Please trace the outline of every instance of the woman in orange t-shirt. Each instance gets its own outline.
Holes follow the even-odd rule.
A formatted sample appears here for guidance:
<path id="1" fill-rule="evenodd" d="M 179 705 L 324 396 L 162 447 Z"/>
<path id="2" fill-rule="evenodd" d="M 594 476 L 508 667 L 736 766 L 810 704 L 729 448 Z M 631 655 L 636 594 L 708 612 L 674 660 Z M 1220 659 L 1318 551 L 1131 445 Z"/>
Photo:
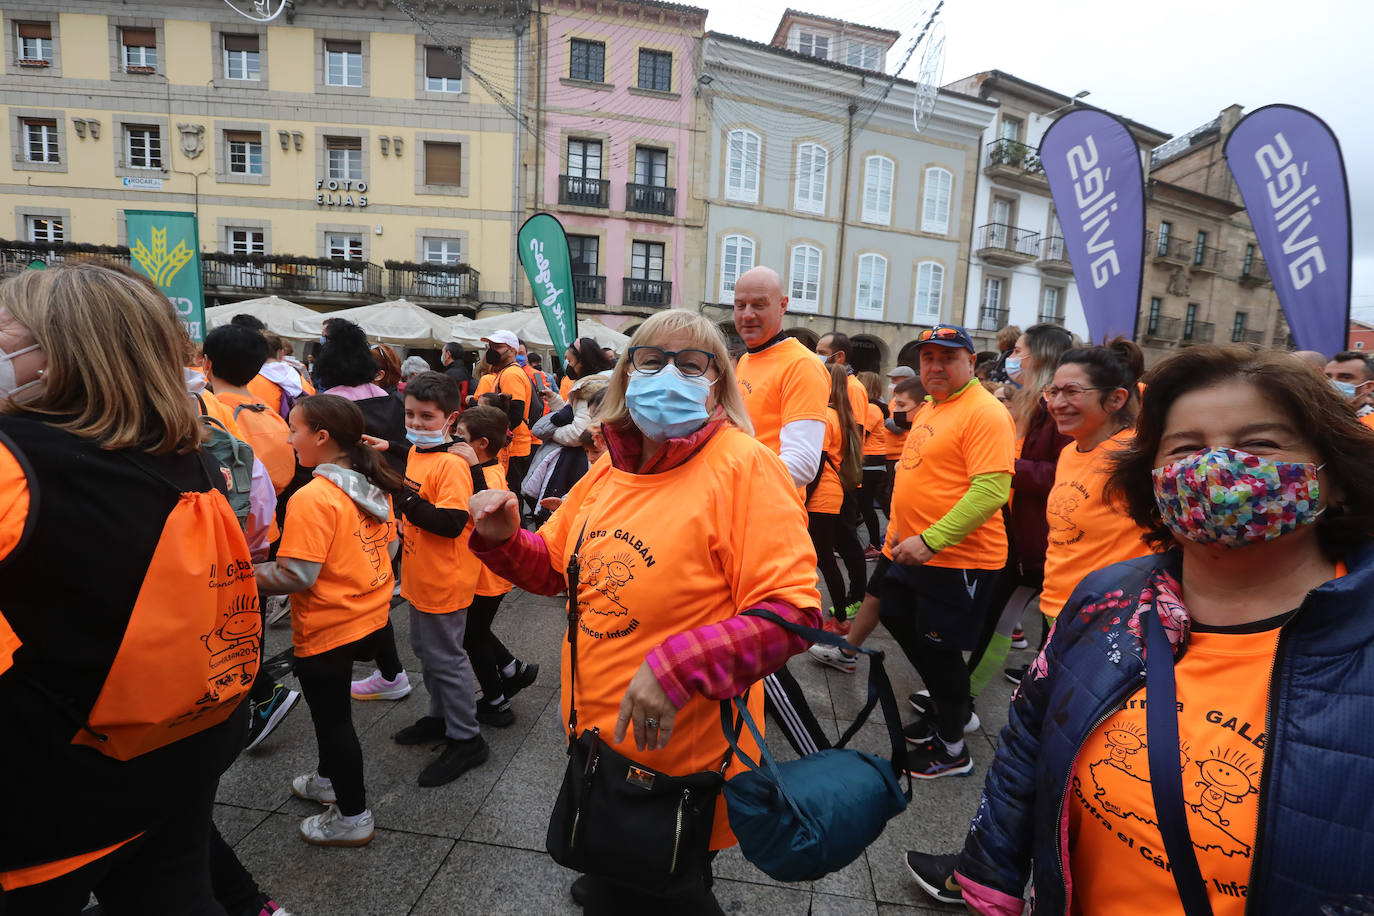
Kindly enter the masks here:
<path id="1" fill-rule="evenodd" d="M 883 541 L 877 515 L 886 477 L 886 432 L 883 426 L 889 412 L 881 397 L 881 382 L 878 375 L 872 372 L 860 372 L 855 376 L 864 387 L 868 397 L 865 416 L 859 419 L 863 426 L 863 440 L 862 481 L 858 497 L 860 511 L 869 536 L 869 542 L 865 552 L 866 559 L 874 561 L 880 554 L 879 548 Z"/>
<path id="2" fill-rule="evenodd" d="M 364 439 L 365 420 L 361 411 L 351 400 L 331 395 L 316 395 L 302 400 L 290 411 L 290 442 L 302 467 L 314 468 L 312 480 L 291 497 L 276 562 L 256 567 L 258 586 L 264 594 L 291 594 L 295 671 L 315 725 L 319 759 L 316 772 L 292 779 L 292 794 L 327 805 L 326 812 L 303 819 L 299 833 L 308 844 L 323 846 L 362 846 L 373 839 L 373 818 L 366 806 L 361 748 L 351 718 L 350 693 L 353 661 L 376 658 L 391 638 L 387 626 L 394 580 L 390 562 L 396 550 L 390 495 L 404 490 L 403 480 Z"/>
<path id="3" fill-rule="evenodd" d="M 840 516 L 844 495 L 838 471 L 845 459 L 848 437 L 843 433 L 854 423 L 848 395 L 848 376 L 842 366 L 830 366 L 831 391 L 826 413 L 822 456 L 817 476 L 807 489 L 808 532 L 817 555 L 819 569 L 833 605 L 825 620 L 825 629 L 840 633 L 848 631 L 846 608 L 860 599 L 864 581 L 851 581 L 847 590 L 835 556 L 840 542 Z"/>
<path id="4" fill-rule="evenodd" d="M 577 684 L 571 684 L 570 647 L 565 639 L 562 661 L 562 721 L 567 723 L 575 685 L 576 730 L 599 729 L 600 740 L 642 767 L 677 776 L 719 769 L 727 751 L 717 700 L 740 695 L 806 645 L 777 624 L 742 612 L 765 607 L 794 622 L 820 625 L 814 554 L 805 535 L 806 514 L 779 456 L 755 440 L 723 339 L 713 324 L 694 312 L 667 309 L 641 324 L 614 373 L 602 405 L 602 433 L 608 447 L 538 533 L 521 530 L 515 494 L 499 491 L 477 492 L 470 503 L 476 529 L 470 541 L 475 554 L 498 574 L 530 592 L 552 595 L 572 586 L 577 610 Z M 578 881 L 587 913 L 721 913 L 706 881 L 668 897 L 593 873 Z M 709 875 L 710 852 L 733 844 L 723 795 L 716 799 L 710 842 L 688 852 Z M 763 691 L 752 690 L 747 699 L 756 722 L 762 714 Z M 569 582 L 569 560 L 576 554 L 581 572 Z M 625 836 L 626 844 L 642 843 L 642 836 Z M 742 746 L 747 754 L 753 741 L 746 732 Z M 727 780 L 742 770 L 731 762 Z"/>

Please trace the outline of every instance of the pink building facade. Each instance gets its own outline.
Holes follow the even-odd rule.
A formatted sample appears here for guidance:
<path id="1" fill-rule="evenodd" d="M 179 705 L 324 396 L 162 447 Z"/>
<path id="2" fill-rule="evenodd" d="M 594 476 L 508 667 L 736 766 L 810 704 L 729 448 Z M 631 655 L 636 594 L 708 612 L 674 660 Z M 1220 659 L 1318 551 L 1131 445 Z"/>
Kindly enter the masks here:
<path id="1" fill-rule="evenodd" d="M 582 0 L 558 0 L 546 9 L 541 96 L 539 209 L 557 214 L 569 235 L 579 310 L 626 329 L 658 310 L 700 300 L 702 257 L 698 248 L 703 204 L 690 195 L 697 88 L 697 69 L 706 11 L 662 2 L 595 3 Z"/>

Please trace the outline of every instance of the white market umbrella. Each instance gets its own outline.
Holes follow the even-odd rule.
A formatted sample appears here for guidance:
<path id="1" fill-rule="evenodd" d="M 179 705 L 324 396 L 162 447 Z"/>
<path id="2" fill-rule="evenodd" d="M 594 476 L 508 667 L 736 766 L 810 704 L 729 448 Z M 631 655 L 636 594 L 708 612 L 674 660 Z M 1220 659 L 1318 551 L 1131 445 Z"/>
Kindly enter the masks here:
<path id="1" fill-rule="evenodd" d="M 280 336 L 305 340 L 309 335 L 297 330 L 294 325 L 296 319 L 306 319 L 318 314 L 313 310 L 274 295 L 211 307 L 205 310 L 207 330 L 229 323 L 235 315 L 249 314 L 264 322 L 268 330 Z"/>
<path id="2" fill-rule="evenodd" d="M 324 313 L 313 313 L 295 320 L 296 332 L 319 337 L 326 320 L 333 318 L 345 319 L 356 324 L 374 341 L 415 347 L 438 347 L 448 340 L 454 321 L 451 316 L 443 316 L 403 299 L 390 301 Z"/>
<path id="3" fill-rule="evenodd" d="M 482 338 L 497 330 L 511 331 L 528 347 L 551 349 L 553 344 L 539 308 L 529 308 L 471 321 L 455 322 L 450 339 L 475 346 L 480 344 Z M 621 353 L 630 338 L 594 319 L 585 318 L 578 321 L 578 337 L 592 337 L 604 347 L 608 347 Z"/>

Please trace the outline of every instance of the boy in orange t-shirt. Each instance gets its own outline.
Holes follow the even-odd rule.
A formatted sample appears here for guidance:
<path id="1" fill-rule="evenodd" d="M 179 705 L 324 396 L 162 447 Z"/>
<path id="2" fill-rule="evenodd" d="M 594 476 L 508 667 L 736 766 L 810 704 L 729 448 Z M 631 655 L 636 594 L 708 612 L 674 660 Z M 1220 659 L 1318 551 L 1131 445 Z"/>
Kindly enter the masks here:
<path id="1" fill-rule="evenodd" d="M 464 648 L 468 651 L 482 694 L 476 705 L 476 717 L 480 723 L 503 728 L 512 725 L 516 719 L 508 700 L 535 681 L 540 666 L 519 661 L 492 631 L 491 626 L 503 598 L 514 587 L 482 564 L 464 635 Z M 461 414 L 456 426 L 452 451 L 463 456 L 472 467 L 475 489 L 506 490 L 508 482 L 496 456 L 508 433 L 508 417 L 498 408 L 484 405 L 469 409 Z"/>
<path id="2" fill-rule="evenodd" d="M 445 742 L 444 752 L 419 773 L 419 785 L 430 787 L 446 784 L 489 759 L 489 751 L 478 725 L 473 667 L 464 645 L 465 632 L 481 566 L 466 544 L 471 521 L 466 507 L 482 474 L 457 454 L 450 454 L 453 424 L 458 420 L 461 395 L 455 380 L 439 372 L 423 372 L 407 383 L 405 402 L 406 434 L 412 445 L 406 464 L 406 490 L 396 502 L 406 526 L 400 593 L 410 604 L 411 645 L 423 665 L 429 699 L 428 714 L 393 736 L 400 745 Z"/>

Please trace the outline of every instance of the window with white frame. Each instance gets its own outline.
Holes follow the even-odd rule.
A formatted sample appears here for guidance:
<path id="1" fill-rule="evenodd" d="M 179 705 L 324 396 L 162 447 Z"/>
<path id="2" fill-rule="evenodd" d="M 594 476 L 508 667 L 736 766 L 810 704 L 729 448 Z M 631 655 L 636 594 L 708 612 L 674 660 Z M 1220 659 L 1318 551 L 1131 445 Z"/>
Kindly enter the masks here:
<path id="1" fill-rule="evenodd" d="M 791 250 L 789 285 L 789 311 L 809 312 L 818 312 L 820 296 L 821 252 L 817 247 L 810 245 L 796 245 Z"/>
<path id="2" fill-rule="evenodd" d="M 52 25 L 48 22 L 15 22 L 17 57 L 20 63 L 32 66 L 51 66 L 54 61 L 53 50 Z"/>
<path id="3" fill-rule="evenodd" d="M 32 243 L 63 243 L 66 239 L 65 226 L 62 217 L 32 215 L 25 217 L 25 225 L 28 241 Z"/>
<path id="4" fill-rule="evenodd" d="M 124 70 L 130 73 L 151 73 L 156 71 L 158 61 L 156 37 L 156 30 L 151 28 L 121 28 L 121 40 Z"/>
<path id="5" fill-rule="evenodd" d="M 858 260 L 858 269 L 855 294 L 855 317 L 881 318 L 884 312 L 887 266 L 889 261 L 881 255 L 871 253 L 860 256 Z"/>
<path id="6" fill-rule="evenodd" d="M 798 41 L 798 49 L 801 54 L 822 59 L 829 59 L 829 37 L 811 32 L 800 31 Z"/>
<path id="7" fill-rule="evenodd" d="M 361 235 L 348 233 L 326 233 L 326 243 L 327 257 L 332 258 L 350 260 L 363 260 L 363 240 Z"/>
<path id="8" fill-rule="evenodd" d="M 724 237 L 722 241 L 721 266 L 720 302 L 733 302 L 735 284 L 739 276 L 753 268 L 755 247 L 753 240 L 744 235 L 732 234 Z"/>
<path id="9" fill-rule="evenodd" d="M 162 169 L 160 130 L 157 126 L 131 126 L 125 127 L 125 141 L 126 167 L 136 169 Z"/>
<path id="10" fill-rule="evenodd" d="M 1047 286 L 1043 288 L 1039 318 L 1040 322 L 1062 324 L 1064 320 L 1063 290 L 1056 286 Z"/>
<path id="11" fill-rule="evenodd" d="M 828 170 L 829 152 L 825 147 L 812 143 L 803 143 L 798 147 L 797 174 L 794 207 L 800 211 L 814 213 L 824 213 Z"/>
<path id="12" fill-rule="evenodd" d="M 727 137 L 726 172 L 726 199 L 755 203 L 759 201 L 761 137 L 752 131 L 743 129 L 730 130 Z"/>
<path id="13" fill-rule="evenodd" d="M 358 88 L 362 86 L 362 54 L 361 41 L 352 41 L 326 40 L 325 45 L 325 82 L 326 86 Z"/>
<path id="14" fill-rule="evenodd" d="M 980 307 L 980 330 L 999 330 L 1005 323 L 1003 318 L 1006 313 L 1003 307 L 1003 295 L 1004 279 L 996 276 L 985 276 L 983 282 L 982 295 Z"/>
<path id="15" fill-rule="evenodd" d="M 875 155 L 865 159 L 865 169 L 864 192 L 861 218 L 865 222 L 887 225 L 891 219 L 893 180 L 895 168 L 893 161 L 885 156 Z"/>
<path id="16" fill-rule="evenodd" d="M 223 47 L 224 73 L 226 80 L 259 81 L 261 77 L 259 50 L 259 37 L 255 35 L 240 35 L 224 34 L 222 38 Z"/>
<path id="17" fill-rule="evenodd" d="M 265 254 L 265 230 L 257 228 L 228 227 L 226 231 L 226 236 L 229 252 L 233 254 L 246 255 L 258 255 Z"/>
<path id="18" fill-rule="evenodd" d="M 331 179 L 352 180 L 363 180 L 361 139 L 356 138 L 326 137 L 327 177 Z"/>
<path id="19" fill-rule="evenodd" d="M 460 93 L 463 91 L 462 80 L 462 48 L 451 48 L 451 53 L 443 48 L 429 45 L 426 49 L 426 90 L 433 92 Z"/>
<path id="20" fill-rule="evenodd" d="M 941 313 L 944 273 L 944 267 L 937 262 L 926 261 L 918 265 L 916 277 L 916 289 L 913 312 L 913 321 L 917 323 L 934 324 L 939 322 Z"/>
<path id="21" fill-rule="evenodd" d="M 231 131 L 225 133 L 228 151 L 228 169 L 231 174 L 242 175 L 263 175 L 263 150 L 261 134 L 257 132 L 243 132 Z"/>
<path id="22" fill-rule="evenodd" d="M 882 49 L 873 45 L 851 41 L 848 45 L 846 53 L 846 65 L 877 71 L 882 69 Z"/>
<path id="23" fill-rule="evenodd" d="M 457 264 L 462 263 L 461 244 L 459 239 L 438 238 L 426 237 L 423 241 L 424 262 L 434 264 Z"/>
<path id="24" fill-rule="evenodd" d="M 23 119 L 25 160 L 32 163 L 60 163 L 60 155 L 56 120 L 48 119 Z"/>
<path id="25" fill-rule="evenodd" d="M 950 220 L 953 178 L 950 171 L 936 166 L 925 170 L 925 187 L 922 204 L 921 231 L 939 234 L 948 234 L 950 230 Z"/>

